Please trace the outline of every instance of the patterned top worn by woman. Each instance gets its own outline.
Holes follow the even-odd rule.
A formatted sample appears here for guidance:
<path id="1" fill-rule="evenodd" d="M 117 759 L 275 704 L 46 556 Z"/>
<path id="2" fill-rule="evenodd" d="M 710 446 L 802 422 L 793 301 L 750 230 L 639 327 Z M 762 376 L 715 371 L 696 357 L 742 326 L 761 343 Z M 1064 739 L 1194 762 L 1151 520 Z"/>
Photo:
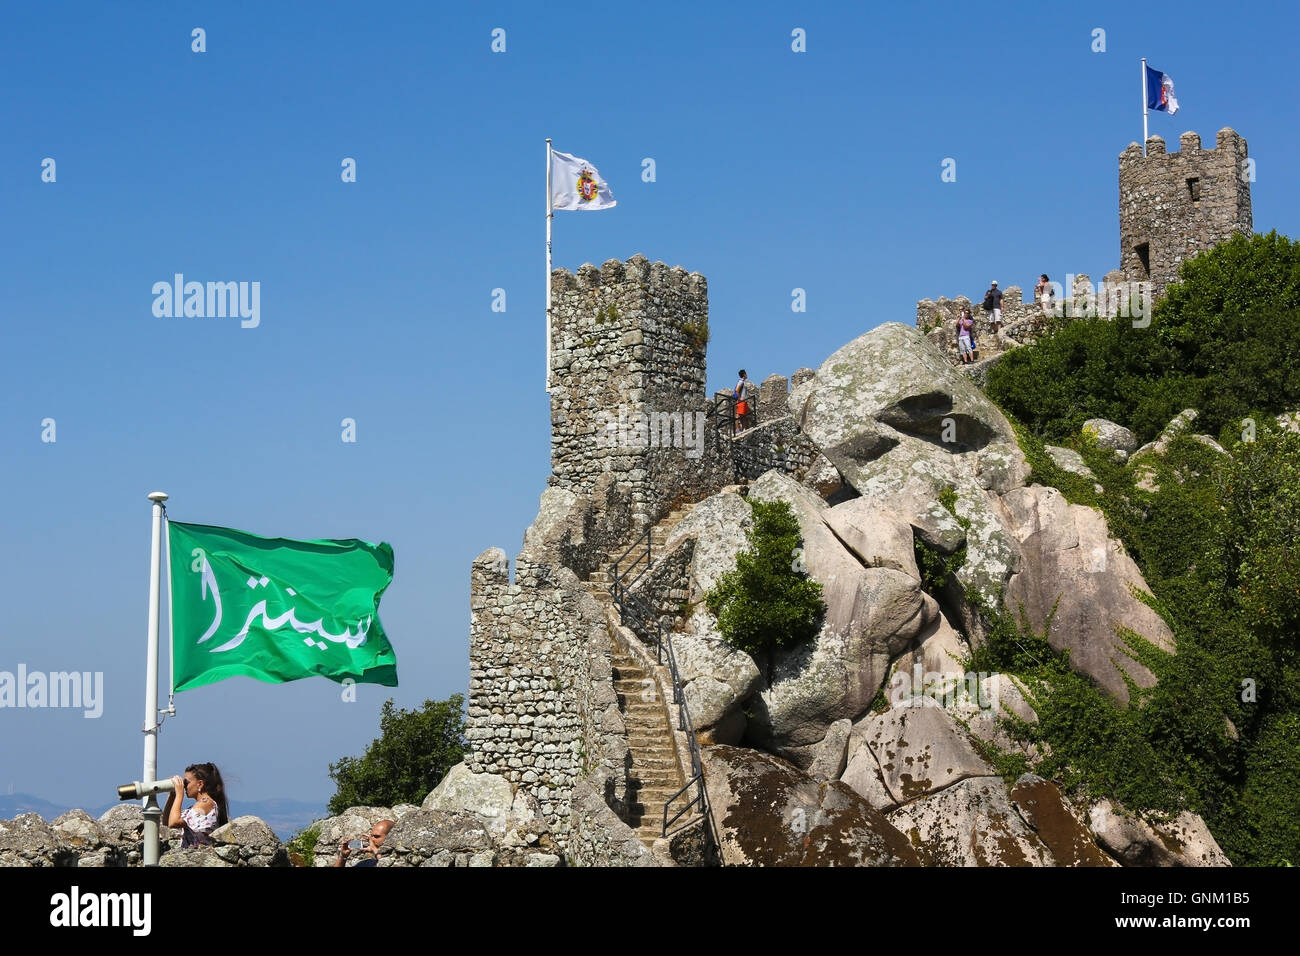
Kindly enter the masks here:
<path id="1" fill-rule="evenodd" d="M 217 827 L 218 809 L 215 805 L 212 810 L 205 814 L 200 812 L 196 806 L 183 811 L 181 815 L 183 827 L 182 847 L 189 847 L 209 845 L 213 842 L 210 834 Z"/>

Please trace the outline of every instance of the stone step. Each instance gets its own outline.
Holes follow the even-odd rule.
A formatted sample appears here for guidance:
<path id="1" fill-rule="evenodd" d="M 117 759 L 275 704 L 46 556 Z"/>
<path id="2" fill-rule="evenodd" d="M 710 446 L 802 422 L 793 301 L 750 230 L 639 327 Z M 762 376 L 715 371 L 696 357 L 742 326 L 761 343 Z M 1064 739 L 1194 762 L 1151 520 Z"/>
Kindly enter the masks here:
<path id="1" fill-rule="evenodd" d="M 641 756 L 648 758 L 664 758 L 675 755 L 675 747 L 664 738 L 659 736 L 629 734 L 629 746 L 633 753 L 633 763 Z"/>
<path id="2" fill-rule="evenodd" d="M 641 786 L 650 786 L 652 781 L 658 781 L 666 785 L 678 779 L 679 773 L 675 765 L 665 764 L 654 768 L 639 765 L 634 762 L 628 777 L 629 782 Z"/>
<path id="3" fill-rule="evenodd" d="M 634 731 L 641 731 L 645 736 L 666 737 L 667 722 L 661 705 L 636 705 L 622 710 L 630 734 Z"/>
<path id="4" fill-rule="evenodd" d="M 628 781 L 640 781 L 647 784 L 654 781 L 659 781 L 665 784 L 680 780 L 681 774 L 676 762 L 668 759 L 664 759 L 653 765 L 634 762 L 629 772 Z"/>
<path id="5" fill-rule="evenodd" d="M 660 808 L 673 797 L 683 785 L 682 783 L 672 783 L 652 787 L 629 789 L 627 797 L 629 807 L 655 807 Z M 678 800 L 674 800 L 675 805 Z"/>
<path id="6" fill-rule="evenodd" d="M 639 772 L 642 768 L 654 771 L 665 768 L 678 772 L 678 766 L 675 754 L 670 749 L 665 747 L 663 753 L 652 755 L 644 751 L 640 751 L 633 755 L 632 772 Z"/>
<path id="7" fill-rule="evenodd" d="M 651 750 L 663 750 L 675 753 L 675 748 L 671 737 L 660 728 L 647 728 L 643 726 L 636 726 L 628 729 L 628 737 L 629 745 L 635 753 Z"/>
<path id="8" fill-rule="evenodd" d="M 630 721 L 625 717 L 624 723 L 626 727 L 630 745 L 637 747 L 655 746 L 672 747 L 672 738 L 661 722 L 652 722 L 645 720 L 634 720 Z"/>
<path id="9" fill-rule="evenodd" d="M 635 829 L 641 829 L 641 820 L 650 819 L 655 821 L 653 825 L 657 835 L 661 828 L 665 801 L 660 801 L 647 804 L 633 804 L 629 806 L 629 816 L 639 823 L 629 824 Z"/>
<path id="10" fill-rule="evenodd" d="M 665 745 L 650 744 L 650 745 L 630 743 L 633 758 L 632 763 L 633 767 L 643 766 L 642 761 L 671 762 L 675 765 L 675 752 L 672 748 Z M 644 766 L 651 766 L 647 762 Z"/>
<path id="11" fill-rule="evenodd" d="M 669 778 L 660 780 L 648 780 L 637 784 L 629 783 L 629 799 L 633 801 L 646 802 L 662 802 L 685 785 L 684 781 Z"/>
<path id="12" fill-rule="evenodd" d="M 671 798 L 684 784 L 670 781 L 663 784 L 641 788 L 631 788 L 628 792 L 628 801 L 633 806 L 640 804 L 644 806 L 661 806 Z"/>
<path id="13" fill-rule="evenodd" d="M 625 717 L 624 721 L 630 745 L 633 749 L 655 747 L 673 749 L 673 737 L 660 722 L 651 722 L 644 720 L 629 720 Z"/>

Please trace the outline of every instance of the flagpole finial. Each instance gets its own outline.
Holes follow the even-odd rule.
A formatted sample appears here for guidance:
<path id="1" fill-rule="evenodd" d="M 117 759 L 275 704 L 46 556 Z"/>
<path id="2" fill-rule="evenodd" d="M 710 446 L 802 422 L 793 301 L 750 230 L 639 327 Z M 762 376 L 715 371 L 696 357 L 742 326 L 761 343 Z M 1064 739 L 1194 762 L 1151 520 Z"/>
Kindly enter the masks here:
<path id="1" fill-rule="evenodd" d="M 169 496 L 166 492 L 156 491 L 151 493 L 147 496 L 150 501 L 160 504 L 166 501 Z"/>

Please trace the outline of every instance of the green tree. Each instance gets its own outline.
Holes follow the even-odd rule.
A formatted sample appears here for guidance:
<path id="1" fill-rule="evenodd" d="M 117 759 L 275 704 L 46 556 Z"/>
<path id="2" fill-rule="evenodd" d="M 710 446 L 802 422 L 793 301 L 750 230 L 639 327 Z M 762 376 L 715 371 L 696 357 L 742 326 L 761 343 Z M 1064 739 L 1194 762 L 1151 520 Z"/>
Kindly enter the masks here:
<path id="1" fill-rule="evenodd" d="M 329 766 L 329 773 L 338 788 L 328 805 L 329 813 L 338 814 L 352 806 L 366 805 L 391 807 L 401 803 L 420 803 L 441 780 L 448 770 L 462 759 L 466 743 L 464 735 L 463 695 L 453 694 L 445 701 L 426 700 L 420 710 L 397 710 L 391 698 L 383 704 L 380 722 L 380 737 L 373 741 L 360 758 L 344 757 Z"/>
<path id="2" fill-rule="evenodd" d="M 826 609 L 820 584 L 810 579 L 803 569 L 802 544 L 798 522 L 786 502 L 749 501 L 754 522 L 747 536 L 751 548 L 737 555 L 736 568 L 725 573 L 705 598 L 708 608 L 718 618 L 720 632 L 730 644 L 753 655 L 771 656 L 777 648 L 789 647 L 810 639 L 819 631 Z"/>
<path id="3" fill-rule="evenodd" d="M 1297 635 L 1300 631 L 1300 434 L 1284 430 L 1266 418 L 1258 427 L 1256 441 L 1236 443 L 1231 461 L 1224 469 L 1220 484 L 1227 521 L 1225 540 L 1230 559 L 1229 584 L 1235 584 L 1245 618 L 1285 666 L 1297 664 Z"/>

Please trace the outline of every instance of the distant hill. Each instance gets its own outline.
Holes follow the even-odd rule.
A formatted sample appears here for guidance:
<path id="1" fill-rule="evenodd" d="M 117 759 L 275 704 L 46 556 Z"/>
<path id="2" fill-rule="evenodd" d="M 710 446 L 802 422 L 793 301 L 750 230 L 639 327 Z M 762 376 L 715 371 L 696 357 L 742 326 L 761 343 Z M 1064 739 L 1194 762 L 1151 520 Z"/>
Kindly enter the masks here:
<path id="1" fill-rule="evenodd" d="M 313 821 L 328 815 L 323 804 L 283 798 L 272 798 L 266 800 L 233 802 L 230 809 L 234 816 L 253 815 L 265 821 L 282 841 L 288 840 L 293 834 Z M 49 823 L 73 807 L 59 805 L 29 793 L 0 794 L 0 819 L 10 819 L 22 813 L 36 812 Z M 109 803 L 100 806 L 83 808 L 90 816 L 97 818 L 117 804 Z"/>

